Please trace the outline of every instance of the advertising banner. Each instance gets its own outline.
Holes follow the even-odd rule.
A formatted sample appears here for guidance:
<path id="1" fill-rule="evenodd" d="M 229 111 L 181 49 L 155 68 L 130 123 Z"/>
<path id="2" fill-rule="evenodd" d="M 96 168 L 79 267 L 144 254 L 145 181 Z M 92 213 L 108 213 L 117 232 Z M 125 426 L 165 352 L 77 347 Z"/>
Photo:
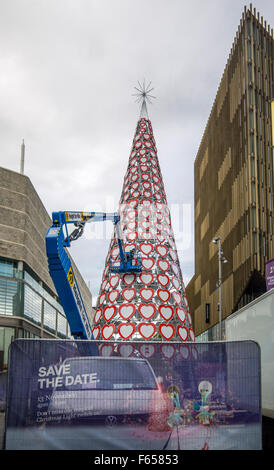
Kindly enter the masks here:
<path id="1" fill-rule="evenodd" d="M 266 264 L 266 269 L 265 267 L 266 275 L 266 285 L 267 291 L 268 291 L 274 287 L 274 259 L 270 259 Z"/>
<path id="2" fill-rule="evenodd" d="M 257 343 L 251 341 L 235 342 L 187 343 L 86 341 L 43 340 L 20 339 L 11 343 L 8 379 L 6 449 L 13 450 L 31 449 L 48 450 L 54 449 L 117 450 L 144 450 L 261 449 L 260 351 Z"/>

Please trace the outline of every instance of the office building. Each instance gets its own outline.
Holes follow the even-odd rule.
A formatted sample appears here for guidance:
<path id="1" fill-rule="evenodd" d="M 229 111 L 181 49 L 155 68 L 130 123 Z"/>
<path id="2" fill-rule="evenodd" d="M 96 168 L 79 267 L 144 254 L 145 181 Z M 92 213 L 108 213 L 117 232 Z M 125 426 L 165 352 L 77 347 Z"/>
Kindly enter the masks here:
<path id="1" fill-rule="evenodd" d="M 0 371 L 7 366 L 8 356 L 8 350 L 11 340 L 17 338 L 70 338 L 70 330 L 62 307 L 59 301 L 52 281 L 48 271 L 48 264 L 45 245 L 45 235 L 51 224 L 51 220 L 29 178 L 25 175 L 0 167 Z M 91 294 L 74 263 L 73 268 L 77 275 L 78 284 L 89 316 L 92 321 L 92 299 Z"/>
<path id="2" fill-rule="evenodd" d="M 194 164 L 195 222 L 195 273 L 186 289 L 192 315 L 196 337 L 207 331 L 207 339 L 219 339 L 217 335 L 219 294 L 216 284 L 219 280 L 218 263 L 218 244 L 211 243 L 213 239 L 220 237 L 224 256 L 227 260 L 227 264 L 222 264 L 222 319 L 226 317 L 265 292 L 265 262 L 274 257 L 273 245 L 273 164 L 271 128 L 271 101 L 273 97 L 273 31 L 251 4 L 249 8 L 245 8 L 200 145 Z"/>

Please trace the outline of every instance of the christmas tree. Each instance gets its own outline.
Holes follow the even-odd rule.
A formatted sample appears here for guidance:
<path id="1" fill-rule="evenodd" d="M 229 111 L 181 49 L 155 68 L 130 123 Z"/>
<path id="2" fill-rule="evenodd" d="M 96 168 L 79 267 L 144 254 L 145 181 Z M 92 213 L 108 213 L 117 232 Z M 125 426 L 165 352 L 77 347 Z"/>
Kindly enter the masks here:
<path id="1" fill-rule="evenodd" d="M 141 111 L 134 137 L 127 170 L 125 177 L 119 206 L 121 235 L 127 255 L 134 253 L 133 263 L 141 262 L 142 271 L 138 273 L 113 273 L 110 267 L 119 265 L 120 255 L 116 233 L 114 231 L 107 256 L 95 313 L 93 332 L 95 339 L 112 340 L 194 341 L 194 333 L 177 252 L 170 216 L 151 123 L 148 117 L 146 102 L 151 98 L 151 88 L 138 84 L 140 88 L 136 88 L 138 99 L 142 101 Z"/>

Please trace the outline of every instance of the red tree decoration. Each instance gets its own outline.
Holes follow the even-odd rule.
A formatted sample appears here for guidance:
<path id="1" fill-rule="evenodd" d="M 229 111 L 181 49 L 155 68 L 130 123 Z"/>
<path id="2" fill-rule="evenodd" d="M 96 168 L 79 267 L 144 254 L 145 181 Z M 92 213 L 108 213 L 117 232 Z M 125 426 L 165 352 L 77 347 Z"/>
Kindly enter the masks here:
<path id="1" fill-rule="evenodd" d="M 115 233 L 111 241 L 103 275 L 94 322 L 94 333 L 95 339 L 118 339 L 123 341 L 142 340 L 183 341 L 195 341 L 194 334 L 172 228 L 170 216 L 151 123 L 147 115 L 146 102 L 147 96 L 145 90 L 142 95 L 143 99 L 140 119 L 138 121 L 123 186 L 119 209 L 122 235 L 126 252 L 135 249 L 135 256 L 141 257 L 142 273 L 118 274 L 110 271 L 110 262 L 115 266 L 119 264 L 119 250 Z"/>

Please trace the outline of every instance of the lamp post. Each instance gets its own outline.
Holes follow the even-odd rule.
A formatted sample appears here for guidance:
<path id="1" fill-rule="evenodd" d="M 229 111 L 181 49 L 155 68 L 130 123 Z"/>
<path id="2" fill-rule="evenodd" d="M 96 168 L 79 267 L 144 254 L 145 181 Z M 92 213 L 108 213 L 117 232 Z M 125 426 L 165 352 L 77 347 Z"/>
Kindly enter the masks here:
<path id="1" fill-rule="evenodd" d="M 218 244 L 218 258 L 219 276 L 218 280 L 217 285 L 219 292 L 219 302 L 218 306 L 219 316 L 219 340 L 222 340 L 222 263 L 227 263 L 227 259 L 223 256 L 223 251 L 221 245 L 221 238 L 220 236 L 215 238 L 211 241 L 215 244 L 219 243 Z"/>

